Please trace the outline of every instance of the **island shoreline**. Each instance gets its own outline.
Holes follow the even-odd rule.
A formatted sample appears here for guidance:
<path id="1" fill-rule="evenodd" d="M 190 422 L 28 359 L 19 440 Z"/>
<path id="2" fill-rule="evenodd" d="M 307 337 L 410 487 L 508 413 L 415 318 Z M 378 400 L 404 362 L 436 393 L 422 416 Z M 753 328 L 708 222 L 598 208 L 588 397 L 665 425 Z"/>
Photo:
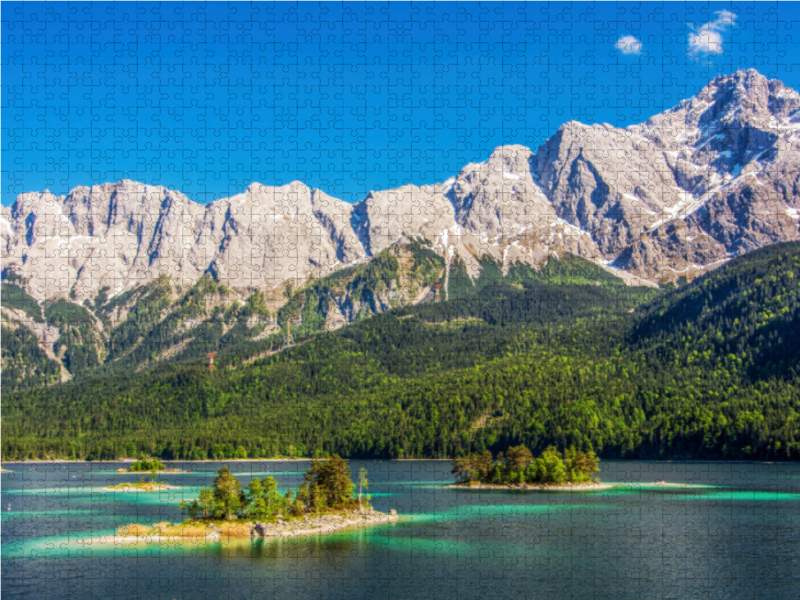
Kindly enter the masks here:
<path id="1" fill-rule="evenodd" d="M 618 486 L 613 484 L 601 483 L 554 484 L 550 485 L 544 484 L 487 484 L 483 483 L 479 484 L 459 484 L 456 483 L 443 486 L 448 489 L 471 490 L 526 491 L 602 491 L 612 489 Z"/>
<path id="2" fill-rule="evenodd" d="M 146 484 L 139 486 L 133 484 L 127 485 L 119 483 L 120 487 L 108 487 L 108 486 L 101 488 L 101 491 L 106 492 L 132 492 L 132 491 L 148 493 L 163 491 L 173 491 L 182 489 L 181 486 L 177 486 L 166 484 Z M 145 489 L 149 487 L 152 489 Z"/>
<path id="3" fill-rule="evenodd" d="M 351 529 L 377 526 L 399 522 L 402 518 L 395 513 L 384 513 L 374 511 L 349 517 L 338 515 L 327 515 L 302 521 L 261 524 L 253 521 L 241 522 L 243 534 L 235 535 L 214 530 L 201 535 L 162 535 L 156 534 L 126 535 L 116 534 L 90 539 L 79 543 L 85 545 L 99 544 L 104 545 L 115 545 L 153 543 L 217 543 L 230 540 L 249 540 L 254 541 L 259 539 L 272 540 L 330 534 Z M 257 525 L 263 525 L 266 535 L 253 535 Z M 180 528 L 184 524 L 188 528 L 192 527 L 191 523 L 176 525 Z"/>
<path id="4" fill-rule="evenodd" d="M 545 492 L 549 491 L 584 492 L 607 491 L 613 489 L 628 489 L 649 486 L 669 488 L 705 488 L 709 486 L 687 483 L 673 483 L 662 480 L 660 481 L 645 481 L 618 483 L 590 483 L 568 484 L 515 484 L 511 485 L 493 484 L 459 484 L 455 483 L 442 486 L 448 489 L 487 491 L 495 490 L 500 491 L 530 491 Z"/>

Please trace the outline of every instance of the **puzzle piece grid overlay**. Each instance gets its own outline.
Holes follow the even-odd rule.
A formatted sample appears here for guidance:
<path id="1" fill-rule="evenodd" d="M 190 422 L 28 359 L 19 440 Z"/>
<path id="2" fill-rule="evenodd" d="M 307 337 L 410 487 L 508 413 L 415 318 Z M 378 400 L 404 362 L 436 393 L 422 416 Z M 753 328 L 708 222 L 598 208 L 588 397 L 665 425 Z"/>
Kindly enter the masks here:
<path id="1" fill-rule="evenodd" d="M 178 313 L 182 332 L 263 294 L 263 313 L 254 311 L 247 322 L 269 341 L 255 361 L 291 347 L 307 333 L 308 315 L 291 304 L 296 289 L 387 252 L 400 264 L 396 287 L 380 291 L 369 315 L 420 302 L 452 301 L 438 319 L 459 323 L 487 256 L 498 264 L 498 286 L 517 263 L 543 268 L 551 256 L 578 255 L 607 270 L 616 266 L 638 285 L 665 285 L 702 275 L 741 252 L 799 237 L 793 196 L 775 194 L 779 182 L 795 178 L 792 97 L 773 110 L 775 139 L 757 139 L 733 158 L 717 147 L 685 168 L 666 151 L 655 160 L 652 148 L 690 134 L 683 122 L 660 121 L 651 137 L 603 126 L 565 126 L 562 138 L 581 141 L 590 166 L 574 175 L 584 181 L 598 165 L 611 191 L 596 186 L 565 210 L 553 208 L 558 170 L 564 147 L 545 143 L 567 121 L 637 125 L 695 95 L 706 82 L 742 69 L 736 83 L 776 98 L 782 95 L 745 69 L 791 82 L 793 53 L 774 50 L 793 47 L 793 20 L 774 3 L 650 5 L 496 3 L 400 4 L 134 3 L 108 5 L 2 3 L 3 59 L 3 200 L 14 228 L 3 240 L 3 264 L 23 279 L 4 278 L 3 310 L 31 331 L 55 370 L 41 376 L 66 381 L 104 360 L 71 350 L 63 330 L 121 357 L 131 346 L 108 334 L 131 318 L 133 303 L 97 316 L 104 303 L 167 276 L 176 290 L 168 303 L 189 297 L 203 274 L 230 289 L 201 295 L 197 314 Z M 2 579 L 15 595 L 108 597 L 547 597 L 604 598 L 792 596 L 797 593 L 793 468 L 779 465 L 608 463 L 610 480 L 623 484 L 614 499 L 554 496 L 532 500 L 475 494 L 467 498 L 439 488 L 452 480 L 449 463 L 368 461 L 377 503 L 419 516 L 408 528 L 343 536 L 330 544 L 234 545 L 225 550 L 119 549 L 109 553 L 74 550 L 75 531 L 112 531 L 128 521 L 176 521 L 177 495 L 101 500 L 95 488 L 119 482 L 108 464 L 43 464 L 3 477 L 3 522 L 12 537 Z M 221 349 L 220 339 L 176 338 L 175 329 L 154 330 L 148 349 L 155 363 L 185 353 L 186 363 Z M 678 52 L 668 43 L 684 39 L 687 20 L 725 36 L 728 53 Z M 412 260 L 398 248 L 401 240 L 428 240 L 442 277 L 416 280 Z M 742 192 L 748 176 L 773 186 L 752 211 L 724 201 L 720 189 Z M 346 294 L 329 303 L 319 333 L 355 321 L 359 309 Z M 709 166 L 728 175 L 687 196 L 681 185 Z M 767 149 L 786 160 L 735 172 L 734 162 Z M 657 494 L 645 485 L 664 480 L 703 487 L 696 492 Z M 277 471 L 276 462 L 233 463 L 241 477 Z M 716 231 L 719 222 L 743 217 L 750 218 L 730 240 Z M 600 276 L 585 265 L 567 276 L 576 282 Z M 723 122 L 717 133 L 727 145 L 739 128 Z M 287 463 L 283 477 L 294 482 L 306 466 Z M 595 190 L 618 199 L 591 210 Z M 52 541 L 30 547 L 44 528 L 57 532 Z M 180 475 L 185 498 L 202 486 Z M 16 528 L 14 519 L 27 511 L 42 514 Z M 619 47 L 620 21 L 635 41 Z M 182 468 L 200 472 L 204 463 L 184 462 Z M 58 295 L 74 304 L 38 301 Z M 576 295 L 574 310 L 590 306 Z M 554 297 L 548 311 L 565 303 Z"/>

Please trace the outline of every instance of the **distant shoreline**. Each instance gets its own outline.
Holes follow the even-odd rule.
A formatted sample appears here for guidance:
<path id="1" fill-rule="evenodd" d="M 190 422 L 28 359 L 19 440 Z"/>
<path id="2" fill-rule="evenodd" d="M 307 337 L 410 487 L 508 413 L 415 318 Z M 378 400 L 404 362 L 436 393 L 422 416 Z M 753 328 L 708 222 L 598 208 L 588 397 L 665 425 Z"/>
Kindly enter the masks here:
<path id="1" fill-rule="evenodd" d="M 58 464 L 87 465 L 100 465 L 104 464 L 115 465 L 130 465 L 132 461 L 124 460 L 114 460 L 92 461 L 81 460 L 77 461 L 61 459 L 44 460 L 43 458 L 23 461 L 3 461 L 4 465 L 20 464 L 23 465 Z M 314 459 L 226 459 L 214 460 L 210 459 L 202 460 L 163 460 L 162 463 L 188 463 L 197 464 L 210 463 L 208 464 L 219 463 L 229 464 L 238 463 L 273 463 L 306 462 Z M 130 474 L 147 474 L 151 471 L 125 471 Z M 170 470 L 159 470 L 158 473 L 170 473 Z M 178 472 L 185 473 L 185 469 Z"/>
<path id="2" fill-rule="evenodd" d="M 56 459 L 31 459 L 23 461 L 3 461 L 3 464 L 47 464 L 51 463 L 66 464 L 129 464 L 133 461 L 129 459 L 103 460 L 78 460 Z M 162 460 L 163 463 L 237 463 L 260 462 L 300 462 L 313 460 L 313 458 L 296 458 L 290 459 L 214 459 L 192 460 L 188 459 L 170 460 Z M 440 460 L 438 459 L 420 459 L 423 460 Z M 385 460 L 396 460 L 394 459 L 382 459 Z M 150 471 L 145 471 L 141 473 L 146 473 Z"/>
<path id="3" fill-rule="evenodd" d="M 602 459 L 602 463 L 632 463 L 636 462 L 658 464 L 762 464 L 771 465 L 800 464 L 800 461 L 781 461 L 726 459 L 667 459 L 663 460 L 643 459 Z M 168 460 L 161 460 L 165 463 L 233 463 L 270 462 L 274 463 L 310 461 L 314 458 L 289 458 L 283 459 L 275 458 L 263 459 L 214 459 L 192 460 L 188 459 Z M 130 464 L 130 460 L 121 459 L 96 461 L 57 459 L 29 459 L 22 461 L 2 461 L 3 465 L 21 464 Z M 348 460 L 383 462 L 451 462 L 451 458 L 433 459 L 412 459 L 368 458 L 364 459 L 357 458 Z"/>

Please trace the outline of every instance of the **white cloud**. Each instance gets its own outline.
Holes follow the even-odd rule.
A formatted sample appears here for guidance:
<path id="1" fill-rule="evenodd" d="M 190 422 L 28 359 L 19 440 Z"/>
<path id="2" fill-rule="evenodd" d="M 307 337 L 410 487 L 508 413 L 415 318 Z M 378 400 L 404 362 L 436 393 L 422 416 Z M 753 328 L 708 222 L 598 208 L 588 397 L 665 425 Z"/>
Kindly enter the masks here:
<path id="1" fill-rule="evenodd" d="M 641 54 L 642 43 L 636 38 L 630 35 L 626 35 L 619 38 L 615 46 L 619 50 L 624 54 Z"/>
<path id="2" fill-rule="evenodd" d="M 689 46 L 689 54 L 722 54 L 724 47 L 724 40 L 722 34 L 732 27 L 736 20 L 736 14 L 725 10 L 715 12 L 716 19 L 699 27 L 699 28 L 689 34 L 688 38 Z"/>

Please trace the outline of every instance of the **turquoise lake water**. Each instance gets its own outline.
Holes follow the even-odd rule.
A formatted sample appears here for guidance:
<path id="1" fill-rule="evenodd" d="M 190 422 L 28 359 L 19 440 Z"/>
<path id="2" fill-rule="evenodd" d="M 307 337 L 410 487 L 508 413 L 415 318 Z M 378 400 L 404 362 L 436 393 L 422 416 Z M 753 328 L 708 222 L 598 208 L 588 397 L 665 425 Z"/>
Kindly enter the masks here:
<path id="1" fill-rule="evenodd" d="M 602 462 L 601 480 L 625 486 L 606 491 L 585 493 L 452 490 L 442 486 L 451 482 L 449 462 L 351 461 L 352 472 L 368 468 L 374 507 L 383 512 L 394 507 L 403 518 L 397 523 L 321 536 L 280 540 L 239 540 L 201 545 L 156 543 L 119 546 L 86 543 L 131 522 L 181 521 L 180 500 L 195 498 L 199 487 L 209 485 L 219 463 L 173 463 L 193 473 L 163 474 L 162 479 L 181 489 L 157 493 L 105 493 L 103 486 L 139 479 L 136 475 L 115 473 L 120 463 L 6 464 L 2 479 L 2 592 L 4 598 L 237 599 L 444 599 L 643 599 L 800 599 L 800 464 Z M 244 483 L 271 473 L 282 486 L 298 486 L 307 462 L 229 463 Z M 681 485 L 655 485 L 662 481 Z"/>

